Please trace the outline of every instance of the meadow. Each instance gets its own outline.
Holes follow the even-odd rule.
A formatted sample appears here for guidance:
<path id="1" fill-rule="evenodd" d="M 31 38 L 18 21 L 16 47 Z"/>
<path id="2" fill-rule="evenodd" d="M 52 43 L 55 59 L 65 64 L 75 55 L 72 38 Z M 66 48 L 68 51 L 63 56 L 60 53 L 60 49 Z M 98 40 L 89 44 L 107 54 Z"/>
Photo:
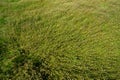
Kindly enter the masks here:
<path id="1" fill-rule="evenodd" d="M 0 0 L 0 80 L 120 80 L 120 0 Z"/>

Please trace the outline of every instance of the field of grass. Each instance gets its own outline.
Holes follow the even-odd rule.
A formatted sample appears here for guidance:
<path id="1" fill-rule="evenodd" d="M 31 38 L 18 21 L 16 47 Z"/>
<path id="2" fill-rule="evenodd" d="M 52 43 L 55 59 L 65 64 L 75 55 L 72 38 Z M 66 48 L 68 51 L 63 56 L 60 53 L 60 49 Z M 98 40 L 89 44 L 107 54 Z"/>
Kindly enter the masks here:
<path id="1" fill-rule="evenodd" d="M 120 80 L 120 0 L 0 0 L 0 80 Z"/>

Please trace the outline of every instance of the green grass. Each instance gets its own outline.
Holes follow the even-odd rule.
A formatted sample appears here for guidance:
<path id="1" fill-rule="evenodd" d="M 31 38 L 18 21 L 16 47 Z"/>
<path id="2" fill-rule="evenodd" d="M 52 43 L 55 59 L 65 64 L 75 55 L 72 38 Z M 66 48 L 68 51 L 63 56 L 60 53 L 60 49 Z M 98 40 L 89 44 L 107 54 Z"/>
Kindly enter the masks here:
<path id="1" fill-rule="evenodd" d="M 120 80 L 120 0 L 0 0 L 0 80 Z"/>

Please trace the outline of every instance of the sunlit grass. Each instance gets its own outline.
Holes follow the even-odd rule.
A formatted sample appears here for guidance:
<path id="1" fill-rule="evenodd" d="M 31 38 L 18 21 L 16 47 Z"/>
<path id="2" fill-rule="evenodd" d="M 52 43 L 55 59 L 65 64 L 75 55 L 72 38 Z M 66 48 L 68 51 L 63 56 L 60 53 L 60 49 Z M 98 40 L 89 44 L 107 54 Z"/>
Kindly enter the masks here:
<path id="1" fill-rule="evenodd" d="M 0 80 L 6 80 L 10 79 L 15 80 L 69 80 L 91 80 L 95 79 L 102 80 L 120 80 L 120 68 L 119 70 L 120 62 L 120 0 L 50 0 L 52 1 L 46 0 L 0 0 Z"/>

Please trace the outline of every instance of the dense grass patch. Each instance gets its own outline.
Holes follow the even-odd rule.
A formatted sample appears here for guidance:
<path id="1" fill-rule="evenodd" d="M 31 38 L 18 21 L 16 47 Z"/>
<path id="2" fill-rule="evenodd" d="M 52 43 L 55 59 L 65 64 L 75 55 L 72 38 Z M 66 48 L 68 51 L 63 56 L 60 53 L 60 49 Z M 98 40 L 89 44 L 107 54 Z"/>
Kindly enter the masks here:
<path id="1" fill-rule="evenodd" d="M 46 0 L 0 0 L 0 80 L 58 80 L 114 80 L 120 80 L 120 67 L 119 69 L 120 63 L 120 0 L 50 0 L 52 1 Z"/>

